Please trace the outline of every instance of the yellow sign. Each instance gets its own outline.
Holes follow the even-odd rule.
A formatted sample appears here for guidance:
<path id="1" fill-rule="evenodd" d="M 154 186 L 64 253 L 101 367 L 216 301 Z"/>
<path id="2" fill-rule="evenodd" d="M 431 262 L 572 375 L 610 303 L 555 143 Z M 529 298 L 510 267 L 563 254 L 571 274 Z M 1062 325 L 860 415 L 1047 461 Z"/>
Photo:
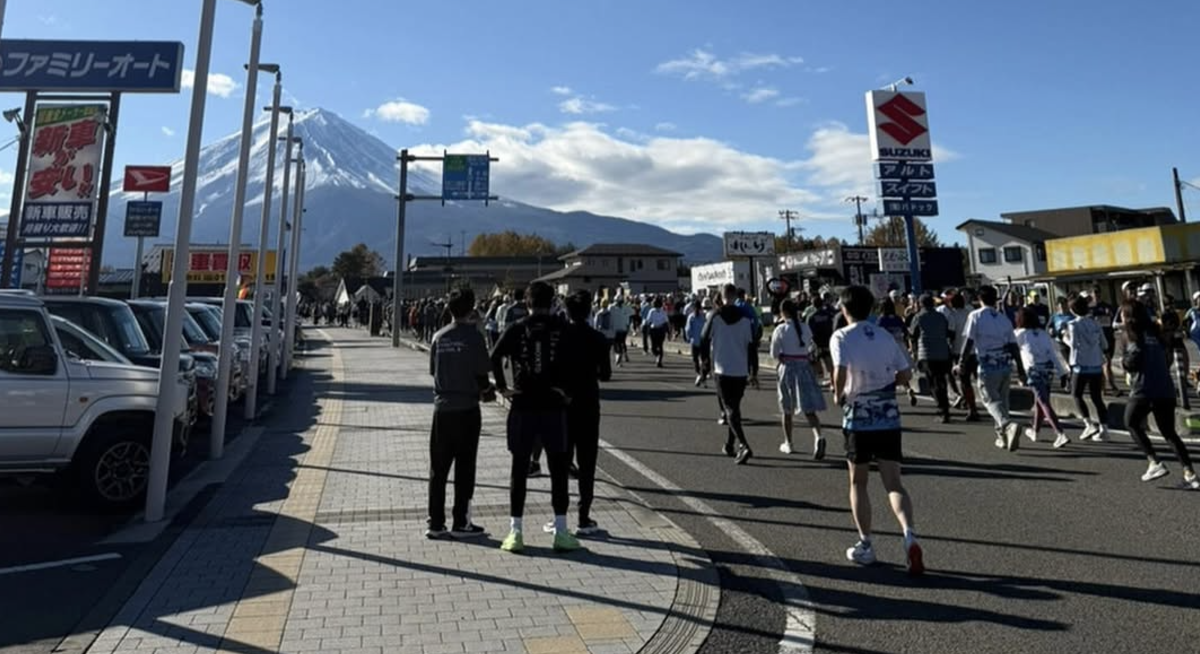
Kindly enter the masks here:
<path id="1" fill-rule="evenodd" d="M 1200 261 L 1200 222 L 1116 231 L 1106 233 L 1048 240 L 1046 244 L 1048 271 L 1053 273 L 1130 268 Z"/>
<path id="2" fill-rule="evenodd" d="M 187 277 L 187 283 L 212 284 L 226 284 L 226 272 L 229 261 L 228 250 L 220 248 L 191 248 L 189 252 L 189 263 Z M 253 282 L 257 271 L 257 250 L 240 251 L 238 268 L 243 282 Z M 172 276 L 174 249 L 163 250 L 161 274 L 163 283 L 169 283 Z M 276 251 L 270 249 L 267 253 L 265 277 L 268 284 L 275 283 Z"/>

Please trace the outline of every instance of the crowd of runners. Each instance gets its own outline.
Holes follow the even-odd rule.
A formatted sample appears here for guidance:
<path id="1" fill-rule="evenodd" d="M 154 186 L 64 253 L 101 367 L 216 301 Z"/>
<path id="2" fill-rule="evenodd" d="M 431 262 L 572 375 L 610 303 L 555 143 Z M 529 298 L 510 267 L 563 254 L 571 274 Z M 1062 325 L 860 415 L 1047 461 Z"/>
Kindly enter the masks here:
<path id="1" fill-rule="evenodd" d="M 961 289 L 914 297 L 893 292 L 879 299 L 866 287 L 852 286 L 835 293 L 796 293 L 777 299 L 768 315 L 733 285 L 711 295 L 595 297 L 585 290 L 560 298 L 549 285 L 534 283 L 527 289 L 480 303 L 469 289 L 419 303 L 424 318 L 412 326 L 418 339 L 430 341 L 430 369 L 435 386 L 427 537 L 474 538 L 485 533 L 469 515 L 481 425 L 480 403 L 503 396 L 508 400 L 507 445 L 512 457 L 509 531 L 500 548 L 508 552 L 523 551 L 526 479 L 541 474 L 543 454 L 551 483 L 553 520 L 543 526 L 559 552 L 580 549 L 579 539 L 601 529 L 591 514 L 600 426 L 600 385 L 630 361 L 630 344 L 662 368 L 668 341 L 689 345 L 697 388 L 715 387 L 717 421 L 726 429 L 722 451 L 740 466 L 754 457 L 741 412 L 746 389 L 759 386 L 760 360 L 774 367 L 782 432 L 781 453 L 798 452 L 794 420 L 801 415 L 812 435 L 811 456 L 823 460 L 827 449 L 820 416 L 831 404 L 841 410 L 844 451 L 849 467 L 850 503 L 859 538 L 846 554 L 850 560 L 864 565 L 875 561 L 868 479 L 872 463 L 876 466 L 904 536 L 909 571 L 918 575 L 924 568 L 923 553 L 914 533 L 911 499 L 902 483 L 902 402 L 916 405 L 920 386 L 933 398 L 938 422 L 982 420 L 980 405 L 992 422 L 998 448 L 1015 452 L 1024 438 L 1037 443 L 1043 426 L 1052 431 L 1051 447 L 1110 439 L 1107 397 L 1126 395 L 1124 424 L 1148 461 L 1141 480 L 1149 482 L 1170 474 L 1146 432 L 1150 415 L 1182 468 L 1181 488 L 1200 490 L 1186 446 L 1174 429 L 1177 400 L 1187 370 L 1185 337 L 1200 341 L 1200 292 L 1185 317 L 1163 309 L 1149 286 L 1127 287 L 1117 307 L 1104 301 L 1098 289 L 1070 294 L 1052 312 L 1035 292 L 1024 302 L 1003 301 L 995 288 Z M 1075 434 L 1057 414 L 1050 395 L 1056 385 L 1069 391 L 1083 427 Z M 1014 379 L 1034 397 L 1033 419 L 1022 423 L 1009 408 Z M 578 479 L 577 528 L 568 529 L 569 479 Z M 445 517 L 446 486 L 452 466 L 455 471 L 455 498 L 449 527 Z M 1120 362 L 1128 390 L 1118 387 L 1113 361 Z"/>

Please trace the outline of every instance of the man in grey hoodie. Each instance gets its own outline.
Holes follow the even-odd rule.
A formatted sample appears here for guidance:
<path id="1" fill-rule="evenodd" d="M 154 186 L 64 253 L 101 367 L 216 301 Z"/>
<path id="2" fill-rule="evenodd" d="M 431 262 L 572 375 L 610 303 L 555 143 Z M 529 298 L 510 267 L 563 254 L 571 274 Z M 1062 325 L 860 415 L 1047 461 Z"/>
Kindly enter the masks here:
<path id="1" fill-rule="evenodd" d="M 702 332 L 700 350 L 706 358 L 706 369 L 712 372 L 716 380 L 718 395 L 727 419 L 727 439 L 722 451 L 728 456 L 735 457 L 736 464 L 743 465 L 753 454 L 746 439 L 742 423 L 741 404 L 752 369 L 751 361 L 757 357 L 756 344 L 761 337 L 761 330 L 735 303 L 738 298 L 736 287 L 730 284 L 723 288 L 724 305 L 710 316 Z M 735 452 L 735 438 L 739 444 Z"/>

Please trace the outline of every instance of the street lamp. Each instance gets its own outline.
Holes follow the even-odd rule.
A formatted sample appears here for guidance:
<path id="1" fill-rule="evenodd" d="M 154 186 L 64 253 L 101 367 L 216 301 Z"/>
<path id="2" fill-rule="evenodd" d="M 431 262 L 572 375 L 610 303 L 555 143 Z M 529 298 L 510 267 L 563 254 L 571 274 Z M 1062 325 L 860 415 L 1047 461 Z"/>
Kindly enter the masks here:
<path id="1" fill-rule="evenodd" d="M 285 138 L 279 139 L 286 141 L 278 230 L 277 253 L 275 262 L 274 281 L 271 285 L 271 310 L 270 330 L 268 342 L 270 346 L 267 385 L 268 395 L 275 395 L 282 344 L 279 332 L 282 322 L 280 317 L 282 280 L 290 183 L 294 120 L 294 112 L 292 107 L 281 107 L 277 110 L 288 115 L 288 123 Z"/>
<path id="2" fill-rule="evenodd" d="M 883 88 L 892 92 L 896 92 L 900 86 L 912 86 L 915 82 L 911 77 L 907 76 L 890 84 Z"/>
<path id="3" fill-rule="evenodd" d="M 289 260 L 288 285 L 288 300 L 285 306 L 286 316 L 284 327 L 284 359 L 281 375 L 286 381 L 292 363 L 298 303 L 298 267 L 304 208 L 303 206 L 306 170 L 303 155 L 303 140 L 297 139 L 301 147 L 300 155 L 295 162 L 297 167 L 295 197 L 293 201 L 294 213 L 292 224 L 292 235 Z"/>
<path id="4" fill-rule="evenodd" d="M 19 107 L 3 111 L 3 118 L 10 123 L 15 123 L 19 133 L 23 135 L 26 131 L 26 125 L 23 120 L 21 114 L 21 109 Z"/>
<path id="5" fill-rule="evenodd" d="M 255 418 L 257 409 L 258 371 L 259 354 L 262 343 L 262 330 L 265 265 L 269 235 L 269 223 L 274 182 L 274 171 L 281 92 L 281 72 L 278 64 L 260 64 L 260 70 L 271 70 L 276 76 L 271 107 L 266 108 L 271 114 L 268 140 L 267 169 L 264 184 L 264 195 L 258 243 L 258 254 L 254 282 L 255 286 L 252 325 L 250 364 L 255 372 L 250 375 L 250 382 L 247 387 L 244 408 L 244 418 L 249 421 Z"/>
<path id="6" fill-rule="evenodd" d="M 253 131 L 254 109 L 256 98 L 258 73 L 266 68 L 274 68 L 273 72 L 278 73 L 278 66 L 260 66 L 263 9 L 260 3 L 256 5 L 255 18 L 253 22 L 249 61 L 246 66 L 247 74 L 246 89 L 232 219 L 231 223 L 225 288 L 222 303 L 222 320 L 218 362 L 217 389 L 210 438 L 210 458 L 218 460 L 223 454 L 228 406 L 228 389 L 231 381 L 235 334 L 240 266 L 240 247 L 242 240 L 244 210 L 251 146 L 254 138 Z M 250 365 L 256 365 L 253 359 Z"/>

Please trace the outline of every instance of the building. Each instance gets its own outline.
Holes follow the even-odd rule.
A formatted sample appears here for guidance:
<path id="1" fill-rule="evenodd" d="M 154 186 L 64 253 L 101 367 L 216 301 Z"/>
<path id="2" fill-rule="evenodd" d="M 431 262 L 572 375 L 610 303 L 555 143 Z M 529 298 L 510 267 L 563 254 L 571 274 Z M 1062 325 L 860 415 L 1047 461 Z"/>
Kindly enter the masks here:
<path id="1" fill-rule="evenodd" d="M 1059 237 L 1064 237 L 1111 232 L 1130 229 L 1174 224 L 1178 221 L 1170 208 L 1131 209 L 1109 205 L 1092 205 L 1079 207 L 1003 213 L 1000 218 L 1013 225 L 1035 228 Z"/>
<path id="2" fill-rule="evenodd" d="M 537 279 L 555 287 L 560 294 L 567 294 L 582 289 L 597 292 L 600 288 L 610 289 L 623 288 L 630 293 L 665 293 L 679 290 L 678 272 L 681 262 L 682 254 L 653 246 L 638 244 L 596 244 L 568 254 L 560 258 L 563 268 Z"/>
<path id="3" fill-rule="evenodd" d="M 793 288 L 814 292 L 829 287 L 856 285 L 868 286 L 879 297 L 893 290 L 907 292 L 912 288 L 907 250 L 903 248 L 884 248 L 835 245 L 824 249 L 790 253 L 778 256 L 778 275 L 788 281 Z M 922 287 L 927 290 L 934 290 L 959 287 L 965 284 L 962 250 L 956 247 L 943 248 L 919 248 Z"/>
<path id="4" fill-rule="evenodd" d="M 460 257 L 438 257 L 420 256 L 411 258 L 407 269 L 408 273 L 442 274 L 452 286 L 455 282 L 468 284 L 479 293 L 485 289 L 499 288 L 512 289 L 525 287 L 532 281 L 557 268 L 559 264 L 556 256 L 481 257 L 466 256 Z"/>
<path id="5" fill-rule="evenodd" d="M 956 227 L 967 236 L 971 279 L 974 284 L 988 284 L 1007 283 L 1014 279 L 1021 279 L 1034 275 L 1044 274 L 1047 270 L 1046 242 L 1057 237 L 1053 233 L 1031 226 L 1006 222 L 969 220 Z"/>

